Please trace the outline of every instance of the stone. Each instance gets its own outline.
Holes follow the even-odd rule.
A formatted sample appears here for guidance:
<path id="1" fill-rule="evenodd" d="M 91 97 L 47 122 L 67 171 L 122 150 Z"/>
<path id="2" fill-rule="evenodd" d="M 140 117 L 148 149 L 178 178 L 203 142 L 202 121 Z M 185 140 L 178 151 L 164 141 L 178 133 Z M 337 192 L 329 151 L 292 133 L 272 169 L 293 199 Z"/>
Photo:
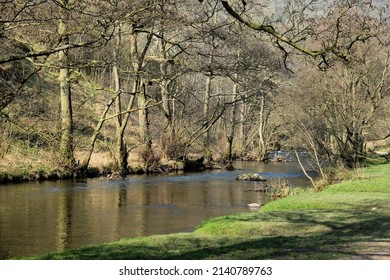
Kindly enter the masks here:
<path id="1" fill-rule="evenodd" d="M 253 181 L 266 181 L 266 179 L 257 173 L 243 173 L 236 177 L 236 180 Z"/>
<path id="2" fill-rule="evenodd" d="M 246 207 L 253 208 L 260 208 L 261 206 L 261 204 L 259 203 L 251 203 L 246 205 L 248 206 Z"/>
<path id="3" fill-rule="evenodd" d="M 225 167 L 225 170 L 232 171 L 236 170 L 236 168 L 232 165 L 234 164 L 230 163 Z"/>
<path id="4" fill-rule="evenodd" d="M 206 167 L 204 163 L 204 157 L 202 157 L 200 158 L 195 160 L 191 160 L 186 158 L 184 158 L 183 163 L 183 170 L 186 171 L 204 171 Z"/>

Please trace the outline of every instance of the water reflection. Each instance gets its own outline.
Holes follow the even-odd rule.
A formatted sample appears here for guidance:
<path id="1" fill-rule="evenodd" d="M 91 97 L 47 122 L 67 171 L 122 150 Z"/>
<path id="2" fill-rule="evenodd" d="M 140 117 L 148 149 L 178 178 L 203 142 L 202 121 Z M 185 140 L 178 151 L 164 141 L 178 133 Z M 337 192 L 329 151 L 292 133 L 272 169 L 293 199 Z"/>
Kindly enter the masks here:
<path id="1" fill-rule="evenodd" d="M 255 202 L 265 202 L 267 198 L 263 194 L 246 191 L 255 188 L 257 183 L 236 181 L 235 177 L 240 173 L 250 171 L 263 172 L 263 176 L 276 179 L 276 174 L 293 174 L 288 179 L 295 184 L 307 184 L 307 179 L 300 175 L 299 167 L 292 163 L 273 164 L 247 163 L 240 162 L 235 165 L 242 169 L 231 172 L 222 170 L 210 172 L 157 176 L 134 176 L 126 180 L 108 180 L 104 177 L 83 182 L 60 181 L 0 186 L 0 257 L 29 255 L 80 247 L 86 245 L 103 243 L 117 240 L 124 237 L 134 237 L 166 233 L 191 231 L 204 220 L 214 216 L 250 211 L 245 205 Z"/>
<path id="2" fill-rule="evenodd" d="M 57 236 L 56 240 L 57 246 L 57 250 L 61 251 L 69 247 L 69 245 L 71 242 L 71 232 L 72 216 L 72 212 L 73 196 L 71 190 L 66 190 L 59 198 L 58 210 L 57 229 Z"/>

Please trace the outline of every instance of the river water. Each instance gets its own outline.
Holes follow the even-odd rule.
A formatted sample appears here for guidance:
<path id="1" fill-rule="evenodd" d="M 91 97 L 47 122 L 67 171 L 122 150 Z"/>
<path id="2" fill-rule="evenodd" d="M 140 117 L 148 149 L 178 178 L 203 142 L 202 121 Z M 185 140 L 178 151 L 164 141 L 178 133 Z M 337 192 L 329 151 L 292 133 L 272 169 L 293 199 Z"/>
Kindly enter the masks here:
<path id="1" fill-rule="evenodd" d="M 151 176 L 132 176 L 126 179 L 111 180 L 104 178 L 91 179 L 84 181 L 56 181 L 38 182 L 8 185 L 0 185 L 0 259 L 38 254 L 119 240 L 124 237 L 135 237 L 151 235 L 193 231 L 202 221 L 216 216 L 253 211 L 245 205 L 252 203 L 267 202 L 268 198 L 263 194 L 251 191 L 256 188 L 257 182 L 236 181 L 235 176 L 248 171 L 259 172 L 270 180 L 287 180 L 293 185 L 307 185 L 308 181 L 295 162 L 280 163 L 234 162 L 235 167 L 239 169 L 234 171 L 216 170 L 197 173 L 187 173 Z"/>

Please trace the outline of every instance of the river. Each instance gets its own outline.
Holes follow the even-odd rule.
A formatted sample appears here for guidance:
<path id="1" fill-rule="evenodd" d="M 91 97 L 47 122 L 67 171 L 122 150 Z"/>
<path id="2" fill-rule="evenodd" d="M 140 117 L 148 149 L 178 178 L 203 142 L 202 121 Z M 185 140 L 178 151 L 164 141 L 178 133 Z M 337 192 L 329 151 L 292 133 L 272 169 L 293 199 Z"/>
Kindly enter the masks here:
<path id="1" fill-rule="evenodd" d="M 268 198 L 263 194 L 251 191 L 256 187 L 256 182 L 235 181 L 235 176 L 248 171 L 259 172 L 270 180 L 287 180 L 293 185 L 307 185 L 308 182 L 296 162 L 277 163 L 235 162 L 236 171 L 215 170 L 198 173 L 188 173 L 148 176 L 131 176 L 126 179 L 110 180 L 106 178 L 89 179 L 84 181 L 51 181 L 4 185 L 0 185 L 0 259 L 38 254 L 119 240 L 125 237 L 134 237 L 192 231 L 203 221 L 216 216 L 252 211 L 246 205 L 250 203 L 267 202 Z"/>

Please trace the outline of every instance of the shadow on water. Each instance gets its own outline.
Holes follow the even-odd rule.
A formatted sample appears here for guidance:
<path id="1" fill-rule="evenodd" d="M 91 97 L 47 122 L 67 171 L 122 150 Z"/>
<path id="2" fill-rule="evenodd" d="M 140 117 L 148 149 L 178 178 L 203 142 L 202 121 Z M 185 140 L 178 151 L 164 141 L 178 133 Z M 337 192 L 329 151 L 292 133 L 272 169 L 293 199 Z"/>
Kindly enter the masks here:
<path id="1" fill-rule="evenodd" d="M 237 170 L 230 172 L 223 170 L 208 171 L 200 173 L 188 173 L 176 175 L 144 176 L 132 176 L 127 179 L 113 180 L 102 178 L 93 179 L 81 182 L 67 181 L 27 183 L 0 187 L 0 258 L 11 256 L 24 256 L 81 247 L 86 245 L 99 244 L 117 240 L 126 237 L 133 237 L 180 232 L 190 232 L 205 219 L 218 216 L 251 211 L 245 205 L 255 202 L 266 202 L 268 198 L 264 194 L 245 191 L 255 182 L 241 182 L 234 180 L 237 175 L 244 172 L 261 172 L 270 179 L 283 177 L 298 185 L 307 184 L 307 179 L 299 174 L 300 168 L 294 163 L 266 164 L 255 162 L 236 162 Z"/>

